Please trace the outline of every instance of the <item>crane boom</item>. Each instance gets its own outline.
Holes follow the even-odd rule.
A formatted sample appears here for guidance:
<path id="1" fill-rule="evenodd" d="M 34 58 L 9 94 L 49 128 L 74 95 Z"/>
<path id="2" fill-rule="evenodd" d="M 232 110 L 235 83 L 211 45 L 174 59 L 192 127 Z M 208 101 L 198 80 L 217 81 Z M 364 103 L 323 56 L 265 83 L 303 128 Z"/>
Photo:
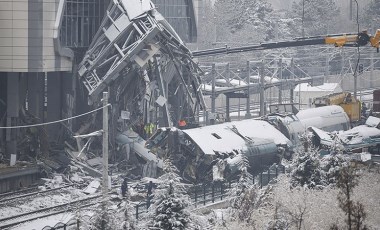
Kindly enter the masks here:
<path id="1" fill-rule="evenodd" d="M 191 52 L 193 57 L 198 57 L 214 55 L 221 54 L 227 54 L 260 50 L 274 49 L 279 48 L 296 47 L 312 45 L 317 45 L 330 44 L 339 47 L 345 46 L 352 47 L 364 46 L 370 43 L 373 47 L 377 48 L 377 52 L 379 52 L 380 29 L 376 31 L 375 36 L 370 36 L 366 31 L 359 33 L 340 34 L 321 36 L 299 38 L 289 41 L 272 42 L 268 43 L 263 43 L 252 45 L 237 47 L 232 48 L 227 46 L 218 48 L 203 50 L 195 51 Z"/>

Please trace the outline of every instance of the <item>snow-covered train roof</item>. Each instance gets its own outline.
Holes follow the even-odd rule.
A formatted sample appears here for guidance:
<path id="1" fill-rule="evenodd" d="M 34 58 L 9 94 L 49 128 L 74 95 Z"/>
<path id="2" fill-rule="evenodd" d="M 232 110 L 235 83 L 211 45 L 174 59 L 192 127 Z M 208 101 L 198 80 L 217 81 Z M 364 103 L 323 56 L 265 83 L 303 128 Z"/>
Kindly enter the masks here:
<path id="1" fill-rule="evenodd" d="M 331 131 L 335 130 L 333 126 L 340 124 L 346 124 L 346 129 L 349 128 L 349 118 L 345 112 L 342 107 L 335 105 L 329 106 L 322 106 L 322 107 L 300 110 L 296 115 L 306 129 L 311 126 L 319 128 L 324 129 L 324 127 L 330 127 L 333 129 L 328 129 L 324 131 Z"/>
<path id="2" fill-rule="evenodd" d="M 316 86 L 312 86 L 308 83 L 300 83 L 302 84 L 298 84 L 295 88 L 294 91 L 299 92 L 297 91 L 306 92 L 333 92 L 337 91 L 338 92 L 342 92 L 342 90 L 339 84 L 340 83 L 325 83 L 322 85 Z"/>
<path id="3" fill-rule="evenodd" d="M 264 139 L 273 141 L 276 145 L 280 144 L 292 146 L 291 141 L 287 138 L 278 130 L 266 121 L 259 120 L 247 119 L 248 120 L 237 121 L 214 125 L 191 129 L 183 130 L 199 147 L 205 154 L 214 155 L 214 151 L 223 152 L 231 152 L 234 150 L 242 150 L 246 145 L 245 140 L 229 129 L 235 126 L 240 133 L 244 136 L 252 139 L 255 144 L 255 138 L 258 144 Z"/>

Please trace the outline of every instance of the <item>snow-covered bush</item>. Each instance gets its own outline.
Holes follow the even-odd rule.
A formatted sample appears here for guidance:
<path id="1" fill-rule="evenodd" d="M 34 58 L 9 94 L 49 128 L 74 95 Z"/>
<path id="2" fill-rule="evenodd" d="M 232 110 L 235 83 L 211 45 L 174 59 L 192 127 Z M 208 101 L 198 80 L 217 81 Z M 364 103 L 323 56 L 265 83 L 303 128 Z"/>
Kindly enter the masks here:
<path id="1" fill-rule="evenodd" d="M 90 222 L 88 227 L 90 227 L 88 229 L 92 230 L 96 230 L 100 229 L 105 230 L 109 230 L 122 229 L 117 227 L 118 223 L 117 217 L 109 212 L 111 210 L 104 210 L 104 208 L 100 208 L 104 211 L 97 210 L 99 211 L 96 211 L 94 216 L 91 217 Z"/>
<path id="2" fill-rule="evenodd" d="M 305 134 L 301 138 L 304 144 L 304 149 L 298 149 L 290 165 L 291 187 L 304 186 L 308 188 L 322 188 L 327 185 L 335 185 L 340 172 L 344 167 L 348 165 L 350 159 L 345 155 L 344 155 L 338 143 L 330 150 L 330 154 L 323 157 L 320 154 L 319 150 L 315 148 L 312 144 L 311 137 Z"/>
<path id="3" fill-rule="evenodd" d="M 180 194 L 175 193 L 174 189 L 173 182 L 170 182 L 168 191 L 158 202 L 156 208 L 156 217 L 155 215 L 153 226 L 162 229 L 176 229 L 180 230 L 181 229 L 185 229 L 190 220 L 189 219 L 189 213 L 186 212 L 185 209 L 187 207 L 187 203 Z"/>
<path id="4" fill-rule="evenodd" d="M 303 186 L 309 188 L 315 188 L 326 185 L 325 177 L 324 172 L 321 166 L 321 162 L 319 157 L 319 153 L 316 149 L 309 147 L 310 148 L 306 151 L 299 150 L 295 155 L 292 164 L 292 171 L 290 172 L 291 180 L 291 186 L 294 187 L 299 186 Z"/>
<path id="5" fill-rule="evenodd" d="M 168 230 L 174 229 L 178 230 L 185 229 L 191 229 L 191 223 L 190 214 L 186 208 L 190 205 L 189 198 L 185 191 L 184 187 L 180 185 L 180 178 L 177 173 L 178 171 L 169 159 L 165 161 L 164 168 L 164 174 L 157 179 L 161 181 L 158 186 L 154 193 L 153 203 L 149 209 L 150 210 L 150 214 L 153 218 L 153 226 L 159 229 L 163 229 Z"/>
<path id="6" fill-rule="evenodd" d="M 338 153 L 334 154 L 330 154 L 322 158 L 322 167 L 325 172 L 326 182 L 329 184 L 336 184 L 339 175 L 343 167 L 345 167 L 348 165 L 349 161 L 348 157 L 344 155 L 341 153 Z"/>

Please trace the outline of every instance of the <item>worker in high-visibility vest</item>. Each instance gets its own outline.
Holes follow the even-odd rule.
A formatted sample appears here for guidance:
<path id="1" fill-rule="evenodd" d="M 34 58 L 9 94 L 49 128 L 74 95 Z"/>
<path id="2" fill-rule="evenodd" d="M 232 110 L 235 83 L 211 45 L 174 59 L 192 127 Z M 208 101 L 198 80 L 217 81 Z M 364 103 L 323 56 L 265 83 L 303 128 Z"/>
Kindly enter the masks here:
<path id="1" fill-rule="evenodd" d="M 153 134 L 154 130 L 154 125 L 153 123 L 150 123 L 146 124 L 144 128 L 146 135 L 147 139 L 148 138 Z"/>

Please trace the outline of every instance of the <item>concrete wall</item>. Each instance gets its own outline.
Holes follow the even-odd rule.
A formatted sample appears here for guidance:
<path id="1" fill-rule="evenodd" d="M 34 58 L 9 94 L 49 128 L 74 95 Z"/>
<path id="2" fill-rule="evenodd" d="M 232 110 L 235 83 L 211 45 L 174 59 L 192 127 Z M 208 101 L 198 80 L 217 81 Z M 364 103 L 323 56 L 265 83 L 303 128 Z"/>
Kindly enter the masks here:
<path id="1" fill-rule="evenodd" d="M 55 54 L 53 43 L 53 34 L 54 24 L 56 17 L 56 12 L 59 0 L 0 0 L 0 72 L 39 72 L 62 71 L 71 71 L 71 61 L 67 58 L 61 57 Z"/>

